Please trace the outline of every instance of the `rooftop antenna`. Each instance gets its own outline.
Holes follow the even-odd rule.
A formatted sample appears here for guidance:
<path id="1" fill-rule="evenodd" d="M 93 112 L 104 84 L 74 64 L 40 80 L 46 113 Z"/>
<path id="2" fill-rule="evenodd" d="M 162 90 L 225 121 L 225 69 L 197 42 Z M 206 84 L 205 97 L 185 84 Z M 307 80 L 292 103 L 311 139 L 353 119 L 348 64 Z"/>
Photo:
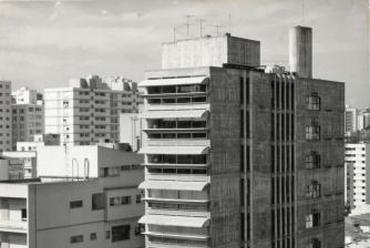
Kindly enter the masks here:
<path id="1" fill-rule="evenodd" d="M 224 26 L 217 24 L 215 25 L 210 25 L 216 28 L 216 33 L 218 36 L 220 32 L 219 32 L 221 27 L 222 29 Z"/>
<path id="2" fill-rule="evenodd" d="M 203 19 L 199 18 L 198 22 L 199 21 L 200 35 L 201 38 L 203 35 L 203 23 L 206 21 Z"/>
<path id="3" fill-rule="evenodd" d="M 305 22 L 305 0 L 302 0 L 302 23 L 304 26 Z"/>
<path id="4" fill-rule="evenodd" d="M 173 29 L 173 39 L 175 43 L 176 41 L 176 26 L 174 26 Z"/>
<path id="5" fill-rule="evenodd" d="M 187 33 L 188 38 L 189 37 L 190 27 L 190 18 L 194 16 L 192 15 L 185 15 L 186 19 L 186 23 Z"/>
<path id="6" fill-rule="evenodd" d="M 231 33 L 231 13 L 228 13 L 228 33 L 232 34 Z"/>

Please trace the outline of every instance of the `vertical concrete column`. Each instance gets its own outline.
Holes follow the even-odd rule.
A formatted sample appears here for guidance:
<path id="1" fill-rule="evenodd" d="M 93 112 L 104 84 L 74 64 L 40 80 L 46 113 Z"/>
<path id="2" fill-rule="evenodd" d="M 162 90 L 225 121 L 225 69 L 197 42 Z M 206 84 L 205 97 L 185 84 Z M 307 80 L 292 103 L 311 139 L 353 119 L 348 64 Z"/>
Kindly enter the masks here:
<path id="1" fill-rule="evenodd" d="M 291 28 L 289 32 L 289 59 L 290 71 L 297 73 L 299 77 L 306 78 L 312 78 L 312 28 L 308 27 L 298 26 L 294 26 L 296 27 Z"/>

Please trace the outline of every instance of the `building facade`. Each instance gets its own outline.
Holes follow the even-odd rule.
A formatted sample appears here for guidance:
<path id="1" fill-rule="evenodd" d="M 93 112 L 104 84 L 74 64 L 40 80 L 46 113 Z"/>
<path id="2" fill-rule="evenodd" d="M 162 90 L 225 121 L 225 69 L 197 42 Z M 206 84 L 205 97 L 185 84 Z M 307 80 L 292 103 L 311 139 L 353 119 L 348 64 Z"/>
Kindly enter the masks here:
<path id="1" fill-rule="evenodd" d="M 26 88 L 28 87 L 22 87 L 17 90 L 12 92 L 12 103 L 15 104 L 37 104 L 42 105 L 43 97 L 41 93 L 37 92 L 37 90 Z"/>
<path id="2" fill-rule="evenodd" d="M 144 241 L 141 226 L 137 224 L 137 220 L 144 212 L 141 194 L 137 186 L 143 179 L 143 173 L 140 163 L 142 163 L 142 156 L 132 153 L 120 151 L 98 146 L 79 146 L 66 148 L 61 146 L 51 146 L 38 149 L 38 161 L 37 178 L 26 180 L 0 181 L 0 241 L 1 247 L 34 248 L 67 247 L 84 247 L 99 248 L 103 247 L 116 248 L 144 248 Z"/>
<path id="3" fill-rule="evenodd" d="M 34 140 L 34 135 L 42 135 L 44 132 L 44 108 L 42 104 L 12 104 L 12 140 L 13 148 L 15 151 L 17 142 L 30 142 Z"/>
<path id="4" fill-rule="evenodd" d="M 160 70 L 146 72 L 144 81 L 138 85 L 144 90 L 143 133 L 143 146 L 141 151 L 145 156 L 145 180 L 140 186 L 145 192 L 145 214 L 139 222 L 145 224 L 146 247 L 206 247 L 287 248 L 316 247 L 336 248 L 344 246 L 344 187 L 343 162 L 344 83 L 310 78 L 311 68 L 299 68 L 311 65 L 297 60 L 295 72 L 267 73 L 256 66 L 250 66 L 249 61 L 259 61 L 259 57 L 243 58 L 260 54 L 258 42 L 234 37 L 227 34 L 219 37 L 206 37 L 196 40 L 173 42 L 170 49 L 186 49 L 172 56 L 168 55 L 167 43 L 164 48 L 166 58 L 180 56 L 181 63 L 172 62 Z M 211 39 L 210 44 L 226 43 L 225 56 L 209 56 L 219 59 L 210 66 L 194 67 L 193 60 L 181 56 Z M 296 59 L 305 59 L 301 53 L 307 53 L 311 44 L 305 46 L 294 46 Z M 296 27 L 294 32 L 312 33 L 304 27 Z M 258 51 L 249 52 L 250 46 Z M 172 68 L 173 63 L 180 68 Z M 302 35 L 296 34 L 297 40 Z"/>
<path id="5" fill-rule="evenodd" d="M 10 151 L 12 148 L 12 137 L 11 139 L 12 134 L 11 111 L 11 82 L 9 81 L 4 81 L 0 80 L 0 152 L 5 151 Z"/>
<path id="6" fill-rule="evenodd" d="M 34 151 L 13 151 L 9 152 L 3 152 L 1 155 L 2 159 L 4 159 L 8 161 L 8 176 L 9 180 L 20 179 L 27 179 L 32 178 L 36 176 L 36 159 L 37 161 L 36 152 Z"/>
<path id="7" fill-rule="evenodd" d="M 359 110 L 355 108 L 348 106 L 346 106 L 345 115 L 345 132 L 348 133 L 354 132 L 361 129 L 358 128 L 364 125 L 362 124 L 359 125 L 360 120 L 359 119 Z"/>
<path id="8" fill-rule="evenodd" d="M 125 81 L 121 78 L 117 78 L 111 79 L 105 83 L 97 76 L 91 76 L 87 79 L 71 80 L 70 87 L 64 88 L 45 89 L 45 134 L 59 134 L 61 144 L 66 144 L 85 145 L 106 142 L 119 142 L 119 113 L 137 113 L 141 102 L 135 83 Z"/>
<path id="9" fill-rule="evenodd" d="M 346 184 L 346 201 L 349 206 L 355 211 L 364 207 L 370 207 L 370 158 L 369 160 L 370 152 L 370 143 L 356 143 L 358 144 L 346 143 L 345 146 L 345 150 Z"/>

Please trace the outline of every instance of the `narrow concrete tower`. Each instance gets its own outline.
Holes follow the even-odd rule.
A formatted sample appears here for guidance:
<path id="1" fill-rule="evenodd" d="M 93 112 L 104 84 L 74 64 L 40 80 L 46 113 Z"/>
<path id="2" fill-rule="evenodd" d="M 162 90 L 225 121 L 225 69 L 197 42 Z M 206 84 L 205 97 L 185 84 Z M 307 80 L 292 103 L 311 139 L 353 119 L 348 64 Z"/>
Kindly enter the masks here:
<path id="1" fill-rule="evenodd" d="M 306 78 L 312 78 L 312 28 L 308 27 L 298 26 L 294 26 L 296 27 L 291 28 L 289 32 L 289 59 L 290 71 L 297 73 L 299 77 Z"/>

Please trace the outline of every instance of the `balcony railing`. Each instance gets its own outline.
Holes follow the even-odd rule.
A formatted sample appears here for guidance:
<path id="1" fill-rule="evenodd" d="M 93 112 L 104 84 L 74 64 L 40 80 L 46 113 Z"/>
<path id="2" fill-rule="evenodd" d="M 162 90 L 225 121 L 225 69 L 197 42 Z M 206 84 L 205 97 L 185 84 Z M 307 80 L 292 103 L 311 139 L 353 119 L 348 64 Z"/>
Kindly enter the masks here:
<path id="1" fill-rule="evenodd" d="M 7 220 L 0 220 L 0 232 L 4 232 L 23 233 L 27 233 L 28 229 L 28 222 L 15 221 Z"/>

